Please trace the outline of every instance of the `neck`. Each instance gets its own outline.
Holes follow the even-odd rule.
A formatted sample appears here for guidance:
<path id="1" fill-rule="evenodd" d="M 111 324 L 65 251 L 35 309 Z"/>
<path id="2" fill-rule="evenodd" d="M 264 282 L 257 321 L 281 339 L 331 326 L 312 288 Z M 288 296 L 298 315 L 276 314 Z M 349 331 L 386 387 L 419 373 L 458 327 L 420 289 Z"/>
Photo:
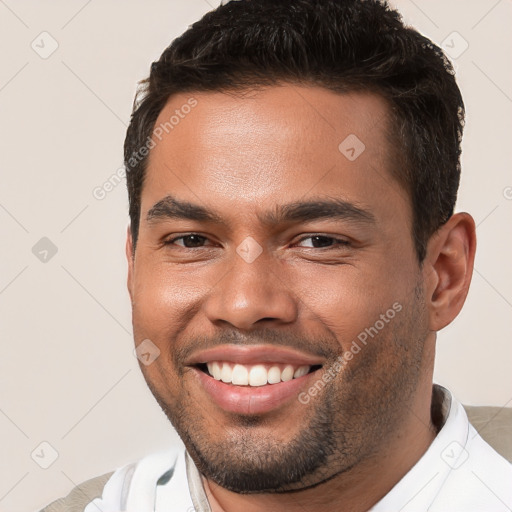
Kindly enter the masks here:
<path id="1" fill-rule="evenodd" d="M 401 425 L 375 455 L 359 463 L 349 470 L 314 487 L 299 491 L 275 494 L 240 494 L 228 491 L 203 477 L 204 486 L 212 512 L 260 512 L 270 510 L 279 510 L 283 512 L 318 512 L 330 509 L 342 512 L 366 512 L 381 499 L 396 485 L 424 454 L 436 436 L 437 428 L 433 425 L 431 415 L 432 381 L 419 388 L 414 403 L 407 408 Z"/>

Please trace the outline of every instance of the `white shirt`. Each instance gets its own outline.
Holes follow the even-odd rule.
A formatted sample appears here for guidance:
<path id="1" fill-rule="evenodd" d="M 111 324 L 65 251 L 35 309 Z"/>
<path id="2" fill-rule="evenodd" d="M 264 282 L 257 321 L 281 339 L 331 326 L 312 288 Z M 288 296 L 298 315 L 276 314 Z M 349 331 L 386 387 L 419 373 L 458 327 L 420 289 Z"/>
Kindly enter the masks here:
<path id="1" fill-rule="evenodd" d="M 479 435 L 469 422 L 463 406 L 451 396 L 449 391 L 438 385 L 434 385 L 443 398 L 442 404 L 444 424 L 429 448 L 413 467 L 369 512 L 501 512 L 512 511 L 512 465 L 491 448 Z M 87 505 L 83 512 L 193 512 L 210 512 L 199 472 L 184 448 L 180 447 L 148 456 L 137 462 L 123 467 L 114 472 L 104 487 L 102 498 L 94 500 Z"/>

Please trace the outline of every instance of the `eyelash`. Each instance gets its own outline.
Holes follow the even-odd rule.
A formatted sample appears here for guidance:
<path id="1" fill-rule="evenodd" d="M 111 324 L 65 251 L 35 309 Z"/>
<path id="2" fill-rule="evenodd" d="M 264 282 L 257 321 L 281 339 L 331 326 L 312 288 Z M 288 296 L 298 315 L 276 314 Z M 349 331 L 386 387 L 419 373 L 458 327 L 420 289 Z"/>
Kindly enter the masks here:
<path id="1" fill-rule="evenodd" d="M 346 240 L 337 238 L 329 235 L 316 234 L 314 235 L 308 235 L 301 238 L 298 242 L 299 243 L 307 239 L 318 237 L 332 240 L 334 242 L 333 246 L 323 247 L 318 248 L 312 247 L 309 248 L 316 249 L 333 249 L 337 247 L 335 246 L 349 246 L 350 242 Z"/>
<path id="2" fill-rule="evenodd" d="M 332 246 L 322 247 L 306 247 L 313 249 L 322 249 L 326 250 L 335 248 L 337 246 L 350 246 L 350 242 L 346 240 L 333 237 L 329 235 L 316 234 L 305 236 L 299 239 L 297 243 L 303 242 L 305 240 L 316 237 L 329 239 L 335 242 Z M 208 240 L 208 238 L 204 236 L 197 233 L 189 233 L 187 234 L 178 236 L 168 240 L 164 241 L 164 245 L 173 245 L 178 240 L 186 238 L 192 236 L 196 236 L 204 240 Z M 204 246 L 193 248 L 189 247 L 179 246 L 183 249 L 198 249 L 204 248 Z"/>

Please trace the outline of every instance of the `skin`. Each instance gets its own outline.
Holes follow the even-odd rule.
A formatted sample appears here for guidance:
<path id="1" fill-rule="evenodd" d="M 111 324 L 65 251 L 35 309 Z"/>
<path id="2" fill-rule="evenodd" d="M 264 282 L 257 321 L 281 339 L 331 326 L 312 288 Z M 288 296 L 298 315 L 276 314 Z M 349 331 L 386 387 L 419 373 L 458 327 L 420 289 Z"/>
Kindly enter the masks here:
<path id="1" fill-rule="evenodd" d="M 149 338 L 161 351 L 154 363 L 140 366 L 152 393 L 177 430 L 203 476 L 205 487 L 213 512 L 280 510 L 284 512 L 328 510 L 366 511 L 388 493 L 424 453 L 438 432 L 430 416 L 436 333 L 458 315 L 469 289 L 476 243 L 474 220 L 466 213 L 456 214 L 431 237 L 423 265 L 418 263 L 411 234 L 412 212 L 409 197 L 388 171 L 393 161 L 385 101 L 370 93 L 337 94 L 320 88 L 285 84 L 237 95 L 217 92 L 193 93 L 198 105 L 152 149 L 141 200 L 140 234 L 134 254 L 130 231 L 127 238 L 128 286 L 133 308 L 135 344 Z M 197 371 L 185 363 L 195 349 L 230 343 L 237 345 L 283 345 L 323 357 L 324 366 L 309 378 L 305 391 L 327 371 L 338 356 L 346 354 L 359 334 L 372 325 L 397 302 L 403 308 L 306 404 L 292 399 L 278 409 L 265 414 L 234 414 L 214 405 L 196 377 Z M 260 218 L 281 204 L 338 197 L 370 213 L 372 222 L 349 219 L 313 219 L 268 225 Z M 223 223 L 168 218 L 146 219 L 151 207 L 168 195 L 213 210 Z M 356 134 L 366 147 L 356 160 L 350 162 L 337 147 L 350 134 Z M 248 235 L 258 242 L 263 252 L 250 264 L 235 251 Z M 164 122 L 189 99 L 190 93 L 172 96 L 155 124 Z M 272 477 L 245 483 L 238 478 L 241 470 L 269 476 L 274 471 L 278 488 L 271 488 Z M 200 244 L 186 248 L 182 238 L 170 244 L 163 242 L 192 233 L 206 237 Z M 308 236 L 322 235 L 327 247 L 316 247 Z M 326 452 L 316 467 L 305 467 L 320 452 Z M 297 469 L 295 479 L 282 480 L 292 467 Z M 246 491 L 236 485 L 261 486 Z"/>

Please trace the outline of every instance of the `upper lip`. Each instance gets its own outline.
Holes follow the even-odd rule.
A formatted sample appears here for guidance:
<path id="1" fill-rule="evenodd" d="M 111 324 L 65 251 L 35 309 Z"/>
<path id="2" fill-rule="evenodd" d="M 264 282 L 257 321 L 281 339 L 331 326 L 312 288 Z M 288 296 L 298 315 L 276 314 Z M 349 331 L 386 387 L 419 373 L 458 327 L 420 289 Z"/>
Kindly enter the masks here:
<path id="1" fill-rule="evenodd" d="M 207 363 L 215 361 L 223 361 L 243 364 L 274 363 L 302 365 L 322 365 L 325 360 L 321 357 L 299 351 L 289 348 L 272 345 L 221 345 L 208 349 L 200 350 L 193 353 L 186 363 L 189 366 Z"/>

